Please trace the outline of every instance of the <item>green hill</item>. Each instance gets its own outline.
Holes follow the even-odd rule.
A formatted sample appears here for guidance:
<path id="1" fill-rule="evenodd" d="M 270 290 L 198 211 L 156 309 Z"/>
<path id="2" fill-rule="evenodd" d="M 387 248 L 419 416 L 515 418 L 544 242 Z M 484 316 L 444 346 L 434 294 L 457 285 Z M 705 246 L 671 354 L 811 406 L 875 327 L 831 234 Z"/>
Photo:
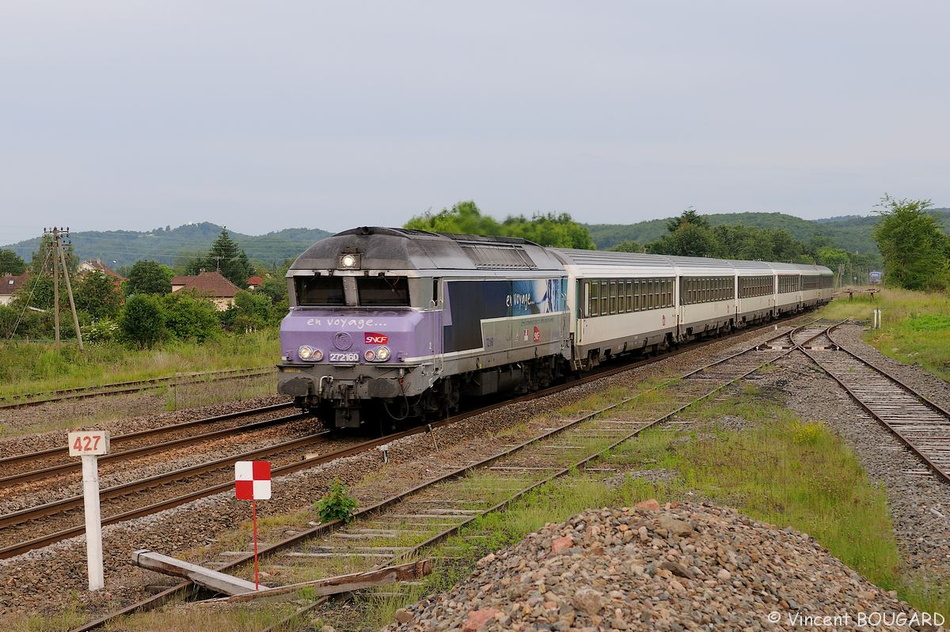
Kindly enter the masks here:
<path id="1" fill-rule="evenodd" d="M 122 231 L 89 231 L 71 233 L 70 240 L 80 260 L 100 260 L 114 269 L 129 266 L 140 260 L 152 260 L 172 266 L 180 265 L 196 257 L 205 255 L 224 227 L 204 221 L 175 228 L 165 227 L 146 232 Z M 817 220 L 807 220 L 780 213 L 733 213 L 702 215 L 712 225 L 744 225 L 764 229 L 785 229 L 796 239 L 807 243 L 817 236 L 825 237 L 836 247 L 852 252 L 877 255 L 877 248 L 871 234 L 879 216 L 843 216 Z M 293 228 L 277 231 L 258 236 L 246 235 L 229 231 L 230 236 L 251 259 L 275 267 L 297 256 L 314 242 L 332 234 L 320 229 Z M 667 232 L 666 224 L 671 217 L 630 224 L 585 224 L 599 249 L 608 249 L 627 239 L 644 245 L 657 239 Z M 0 247 L 15 252 L 27 261 L 31 260 L 40 243 L 38 238 Z M 950 208 L 932 209 L 945 231 L 950 234 Z"/>
<path id="2" fill-rule="evenodd" d="M 879 219 L 878 215 L 862 216 L 844 216 L 815 220 L 807 220 L 780 213 L 733 213 L 702 215 L 712 226 L 725 225 L 744 225 L 764 229 L 785 229 L 796 239 L 806 243 L 819 236 L 828 238 L 834 246 L 852 252 L 877 255 L 877 247 L 872 237 L 872 229 Z M 667 219 L 651 220 L 628 225 L 610 224 L 592 224 L 586 225 L 598 249 L 608 249 L 623 241 L 635 241 L 643 245 L 658 239 L 667 232 Z M 950 233 L 950 209 L 942 208 L 931 211 L 943 225 L 944 231 Z"/>
<path id="3" fill-rule="evenodd" d="M 223 228 L 211 223 L 205 222 L 181 226 L 174 229 L 166 227 L 147 232 L 121 231 L 91 231 L 71 233 L 69 240 L 80 260 L 99 260 L 113 268 L 127 267 L 140 260 L 151 260 L 172 266 L 176 266 L 196 257 L 206 255 L 213 242 L 217 239 Z M 273 232 L 260 236 L 245 235 L 229 231 L 230 238 L 240 246 L 251 260 L 258 261 L 277 267 L 287 259 L 296 257 L 316 241 L 330 235 L 326 230 L 295 228 Z M 40 242 L 38 238 L 1 247 L 15 252 L 29 262 L 39 247 Z"/>

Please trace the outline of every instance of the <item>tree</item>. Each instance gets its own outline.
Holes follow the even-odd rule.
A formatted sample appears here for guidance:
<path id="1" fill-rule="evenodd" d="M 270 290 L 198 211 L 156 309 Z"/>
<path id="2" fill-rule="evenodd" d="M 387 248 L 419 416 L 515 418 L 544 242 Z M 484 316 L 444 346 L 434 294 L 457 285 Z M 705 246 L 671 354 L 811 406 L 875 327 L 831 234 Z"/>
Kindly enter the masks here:
<path id="1" fill-rule="evenodd" d="M 243 290 L 236 293 L 234 302 L 222 316 L 222 321 L 231 330 L 237 332 L 250 332 L 265 328 L 272 323 L 273 315 L 273 306 L 269 296 L 255 292 Z"/>
<path id="2" fill-rule="evenodd" d="M 247 279 L 253 275 L 254 271 L 245 252 L 231 239 L 227 229 L 222 229 L 221 233 L 212 245 L 206 257 L 196 259 L 190 262 L 187 267 L 187 273 L 194 275 L 199 274 L 202 270 L 217 271 L 240 288 L 247 288 Z"/>
<path id="3" fill-rule="evenodd" d="M 150 349 L 167 337 L 164 311 L 161 304 L 161 299 L 155 295 L 137 294 L 130 297 L 126 302 L 119 319 L 119 327 L 122 334 L 128 342 L 143 349 Z"/>
<path id="4" fill-rule="evenodd" d="M 186 289 L 165 295 L 161 298 L 161 306 L 164 312 L 166 329 L 173 338 L 182 341 L 192 341 L 200 343 L 217 336 L 221 331 L 217 308 L 212 301 L 193 290 Z"/>
<path id="5" fill-rule="evenodd" d="M 12 338 L 16 332 L 19 321 L 19 313 L 13 308 L 6 305 L 0 305 L 0 337 L 4 340 L 8 340 Z"/>
<path id="6" fill-rule="evenodd" d="M 154 261 L 144 260 L 135 262 L 130 271 L 125 286 L 126 295 L 141 294 L 169 294 L 172 290 L 170 281 L 173 275 L 172 271 L 168 267 Z"/>
<path id="7" fill-rule="evenodd" d="M 75 299 L 77 310 L 86 313 L 93 321 L 105 318 L 113 318 L 118 314 L 122 301 L 121 293 L 114 281 L 101 271 L 97 270 L 80 275 L 75 287 Z"/>
<path id="8" fill-rule="evenodd" d="M 772 254 L 769 260 L 773 261 L 792 262 L 800 260 L 804 253 L 804 245 L 800 242 L 793 238 L 791 234 L 785 228 L 765 231 L 771 243 Z M 814 263 L 813 259 L 807 262 Z"/>
<path id="9" fill-rule="evenodd" d="M 256 288 L 255 292 L 261 294 L 268 296 L 274 306 L 284 305 L 288 305 L 288 289 L 287 280 L 284 276 L 288 268 L 283 268 L 278 275 L 265 277 L 262 284 Z"/>
<path id="10" fill-rule="evenodd" d="M 931 200 L 898 200 L 885 194 L 878 206 L 880 219 L 873 229 L 873 236 L 882 255 L 886 272 L 885 279 L 886 284 L 913 290 L 941 290 L 947 288 L 948 276 L 948 254 L 950 247 L 947 235 L 943 233 L 936 218 L 926 212 L 931 206 Z"/>
<path id="11" fill-rule="evenodd" d="M 12 250 L 0 249 L 0 275 L 4 274 L 21 275 L 27 270 L 27 264 L 23 259 Z"/>
<path id="12" fill-rule="evenodd" d="M 611 251 L 633 253 L 643 253 L 645 248 L 636 241 L 624 240 L 610 248 Z"/>
<path id="13" fill-rule="evenodd" d="M 34 253 L 30 265 L 30 269 L 33 274 L 52 276 L 54 268 L 54 258 L 56 262 L 56 267 L 62 275 L 62 262 L 56 249 L 52 233 L 45 233 L 41 238 L 38 251 Z M 66 263 L 67 270 L 71 278 L 75 278 L 78 269 L 79 261 L 71 245 L 60 241 Z M 60 233 L 61 239 L 66 235 Z"/>
<path id="14" fill-rule="evenodd" d="M 415 216 L 404 224 L 404 228 L 458 234 L 493 235 L 501 235 L 502 231 L 499 223 L 491 217 L 483 216 L 474 201 L 457 202 L 451 209 L 444 209 L 435 215 L 428 211 L 421 216 Z"/>
<path id="15" fill-rule="evenodd" d="M 682 256 L 705 257 L 715 256 L 719 249 L 719 245 L 713 232 L 708 228 L 695 223 L 683 222 L 673 232 L 647 245 L 646 250 L 651 253 Z"/>
<path id="16" fill-rule="evenodd" d="M 703 228 L 709 229 L 710 227 L 708 220 L 699 214 L 693 207 L 690 207 L 679 216 L 672 218 L 667 222 L 667 232 L 674 233 L 682 226 L 690 224 Z"/>
<path id="17" fill-rule="evenodd" d="M 524 216 L 508 217 L 502 224 L 502 234 L 507 236 L 524 238 L 544 246 L 563 248 L 586 249 L 591 250 L 596 248 L 587 228 L 573 221 L 568 213 L 550 214 L 535 214 L 530 222 Z"/>
<path id="18" fill-rule="evenodd" d="M 544 246 L 586 249 L 595 249 L 596 247 L 586 227 L 573 221 L 568 213 L 552 214 L 535 214 L 530 221 L 523 216 L 509 216 L 502 224 L 490 217 L 483 216 L 474 202 L 468 201 L 458 203 L 450 209 L 444 209 L 439 214 L 426 213 L 422 216 L 413 217 L 404 226 L 404 228 L 458 234 L 518 237 L 530 240 Z"/>

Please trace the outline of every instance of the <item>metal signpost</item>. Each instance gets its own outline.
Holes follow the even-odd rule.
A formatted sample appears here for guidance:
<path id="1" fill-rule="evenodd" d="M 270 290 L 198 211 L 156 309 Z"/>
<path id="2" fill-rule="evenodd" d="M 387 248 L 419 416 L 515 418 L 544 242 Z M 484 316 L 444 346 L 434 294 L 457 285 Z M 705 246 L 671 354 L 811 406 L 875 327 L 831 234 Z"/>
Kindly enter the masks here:
<path id="1" fill-rule="evenodd" d="M 258 545 L 257 536 L 256 499 L 266 500 L 271 498 L 271 463 L 266 461 L 237 461 L 235 465 L 235 480 L 236 498 L 240 500 L 251 500 L 252 504 L 253 542 L 255 582 L 255 590 L 259 590 Z"/>
<path id="2" fill-rule="evenodd" d="M 109 454 L 109 431 L 79 431 L 68 433 L 69 456 L 82 456 L 82 462 L 88 574 L 90 592 L 104 587 L 104 573 L 98 471 L 98 456 Z"/>

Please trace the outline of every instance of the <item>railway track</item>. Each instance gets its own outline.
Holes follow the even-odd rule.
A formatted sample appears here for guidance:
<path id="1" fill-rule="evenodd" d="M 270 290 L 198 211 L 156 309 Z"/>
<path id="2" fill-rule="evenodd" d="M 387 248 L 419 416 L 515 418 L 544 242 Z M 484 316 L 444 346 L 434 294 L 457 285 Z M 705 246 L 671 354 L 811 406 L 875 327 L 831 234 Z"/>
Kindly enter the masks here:
<path id="1" fill-rule="evenodd" d="M 305 466 L 311 467 L 335 457 L 305 457 L 316 449 L 327 448 L 324 431 L 275 444 L 271 441 L 262 447 L 235 453 L 191 466 L 102 489 L 100 495 L 102 503 L 103 525 L 113 524 L 172 508 L 191 501 L 225 491 L 233 485 L 233 463 L 238 460 L 273 459 L 282 465 L 275 472 L 288 473 Z M 76 495 L 0 516 L 0 559 L 7 558 L 84 533 L 83 496 Z M 260 427 L 268 427 L 305 418 L 300 413 L 259 423 Z M 231 437 L 254 430 L 246 427 L 237 427 L 213 433 L 225 437 Z M 146 447 L 130 452 L 155 454 L 155 447 Z M 129 458 L 129 452 L 115 456 Z M 186 440 L 189 445 L 194 438 Z"/>
<path id="2" fill-rule="evenodd" d="M 250 428 L 243 420 L 249 417 L 274 413 L 291 409 L 293 405 L 288 403 L 234 412 L 111 437 L 110 441 L 113 453 L 99 458 L 100 464 L 141 455 L 158 448 L 184 447 L 204 442 L 239 428 Z M 41 480 L 81 469 L 81 465 L 68 455 L 68 448 L 65 444 L 61 447 L 12 455 L 0 459 L 0 471 L 3 475 L 0 479 L 0 489 L 8 490 L 11 486 L 30 481 Z M 224 430 L 219 429 L 195 435 L 196 429 L 227 426 Z M 283 418 L 275 420 L 266 420 L 260 424 L 283 423 Z"/>
<path id="3" fill-rule="evenodd" d="M 672 389 L 676 396 L 668 410 L 650 419 L 637 419 L 639 394 L 563 422 L 526 442 L 507 446 L 492 456 L 451 468 L 432 463 L 435 474 L 428 480 L 361 509 L 351 524 L 326 523 L 258 551 L 267 570 L 284 575 L 305 560 L 309 573 L 329 575 L 369 570 L 419 557 L 424 549 L 438 543 L 482 516 L 500 510 L 535 489 L 569 473 L 590 466 L 610 450 L 737 383 L 754 376 L 756 372 L 796 350 L 803 341 L 813 338 L 816 332 L 800 328 L 790 329 L 776 334 L 766 345 L 755 345 L 687 373 L 677 381 L 685 387 Z M 75 632 L 95 629 L 118 617 L 157 606 L 194 590 L 187 581 L 121 611 L 76 629 Z M 248 563 L 254 556 L 250 553 L 229 558 L 218 570 L 253 577 Z M 392 436 L 353 449 L 360 450 L 394 440 Z M 294 614 L 296 618 L 325 601 L 320 599 Z"/>
<path id="4" fill-rule="evenodd" d="M 253 378 L 276 373 L 273 367 L 249 369 L 233 369 L 204 372 L 197 372 L 166 377 L 113 383 L 86 387 L 79 387 L 42 392 L 9 395 L 0 397 L 0 410 L 27 407 L 73 399 L 83 399 L 101 396 L 133 393 L 160 387 L 177 386 L 198 383 L 210 383 L 227 380 Z"/>
<path id="5" fill-rule="evenodd" d="M 911 450 L 938 476 L 946 482 L 950 482 L 950 412 L 928 399 L 912 387 L 898 379 L 886 370 L 871 363 L 839 344 L 830 332 L 818 343 L 802 351 L 832 378 L 870 415 L 896 436 Z"/>

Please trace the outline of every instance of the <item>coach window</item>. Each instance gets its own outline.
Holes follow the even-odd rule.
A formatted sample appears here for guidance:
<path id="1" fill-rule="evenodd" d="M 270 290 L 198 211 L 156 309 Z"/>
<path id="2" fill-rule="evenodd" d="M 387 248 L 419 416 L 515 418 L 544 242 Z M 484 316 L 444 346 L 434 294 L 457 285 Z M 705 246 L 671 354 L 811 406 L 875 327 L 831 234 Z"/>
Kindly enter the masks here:
<path id="1" fill-rule="evenodd" d="M 633 312 L 633 281 L 627 279 L 626 284 L 626 312 Z"/>
<path id="2" fill-rule="evenodd" d="M 617 286 L 617 281 L 611 280 L 609 283 L 609 294 L 610 314 L 616 314 L 617 312 L 618 295 L 617 294 L 618 289 Z"/>
<path id="3" fill-rule="evenodd" d="M 605 279 L 605 281 L 601 281 L 600 286 L 601 305 L 600 314 L 603 315 L 609 315 L 609 294 L 608 283 Z"/>
<path id="4" fill-rule="evenodd" d="M 599 296 L 598 291 L 599 285 L 597 281 L 584 283 L 587 288 L 589 303 L 588 316 L 595 317 L 599 314 Z"/>

